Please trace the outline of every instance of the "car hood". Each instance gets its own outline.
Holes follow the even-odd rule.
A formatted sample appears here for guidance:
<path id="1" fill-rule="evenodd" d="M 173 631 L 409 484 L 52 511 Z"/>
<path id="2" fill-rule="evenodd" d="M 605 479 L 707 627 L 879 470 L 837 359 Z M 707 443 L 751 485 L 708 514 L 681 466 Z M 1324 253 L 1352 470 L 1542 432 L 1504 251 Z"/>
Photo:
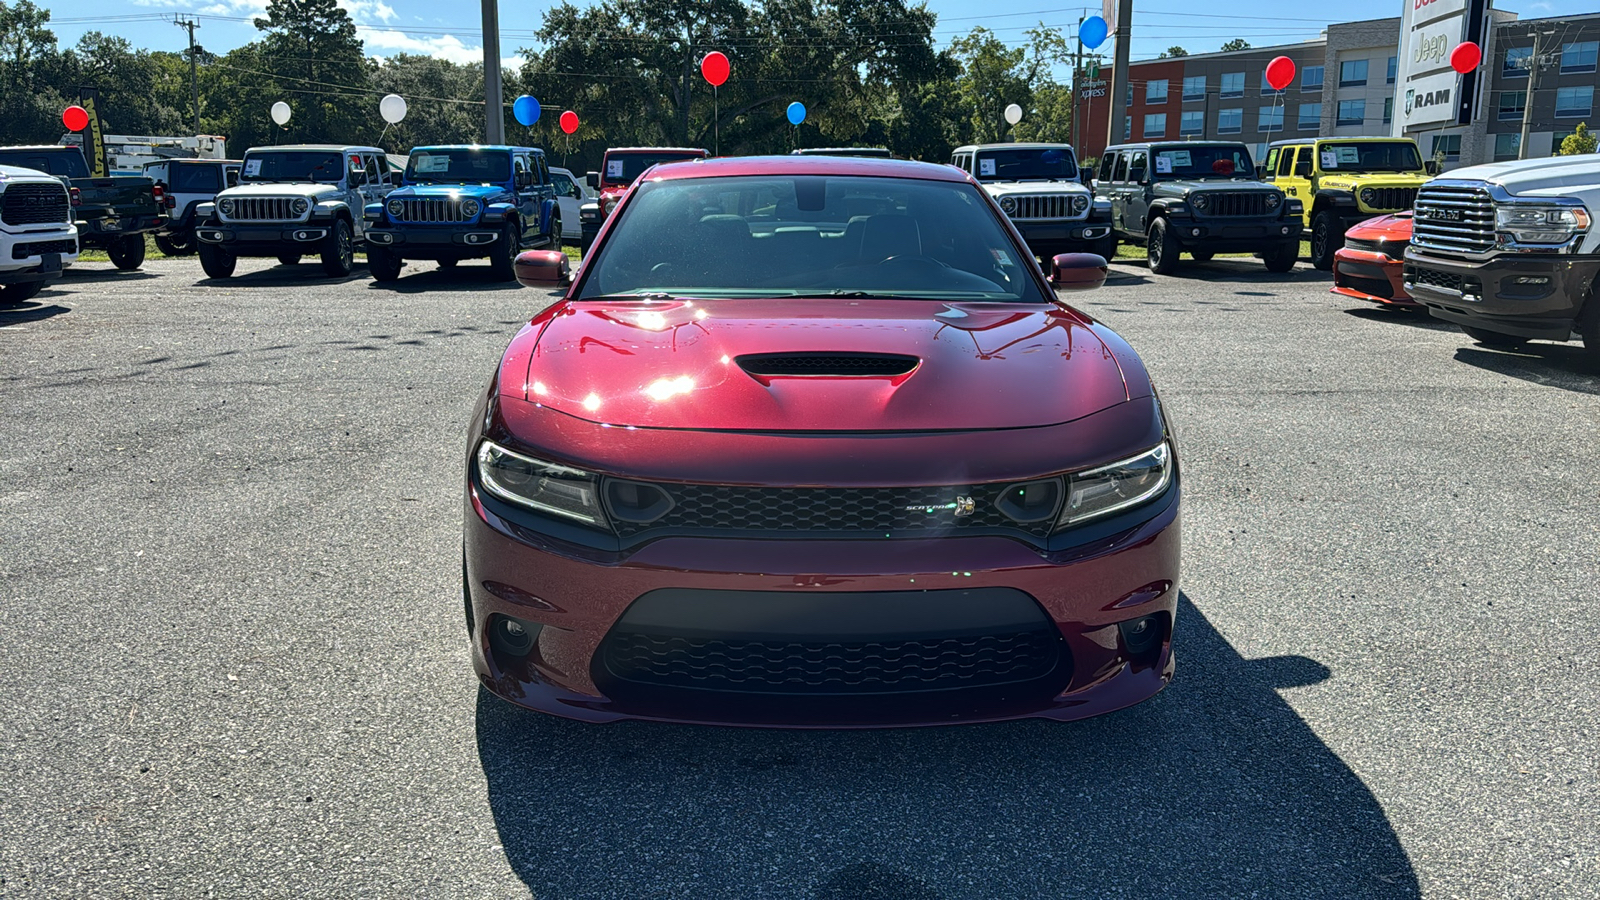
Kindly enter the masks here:
<path id="1" fill-rule="evenodd" d="M 340 192 L 336 184 L 280 183 L 255 183 L 240 185 L 226 189 L 218 194 L 217 198 L 276 197 L 304 197 L 312 199 Z"/>
<path id="2" fill-rule="evenodd" d="M 1276 188 L 1261 182 L 1247 180 L 1197 179 L 1193 180 L 1160 181 L 1155 184 L 1154 192 L 1160 195 L 1171 196 L 1184 196 L 1192 192 L 1221 190 L 1233 192 L 1237 191 L 1246 192 L 1251 191 L 1276 192 Z"/>
<path id="3" fill-rule="evenodd" d="M 475 197 L 480 198 L 503 193 L 504 189 L 498 186 L 477 184 L 420 184 L 404 186 L 391 193 L 389 197 L 406 196 L 439 198 L 458 197 Z"/>
<path id="4" fill-rule="evenodd" d="M 1429 180 L 1430 176 L 1418 174 L 1392 173 L 1376 173 L 1372 174 L 1324 175 L 1319 182 L 1319 189 L 1350 190 L 1361 188 L 1382 188 L 1389 187 L 1416 188 Z"/>
<path id="5" fill-rule="evenodd" d="M 1081 316 L 1061 307 L 1011 303 L 949 303 L 908 300 L 720 300 L 569 303 L 552 316 L 533 348 L 524 386 L 524 398 L 579 418 L 620 427 L 751 431 L 941 431 L 1029 427 L 1067 422 L 1126 401 L 1129 395 L 1118 360 Z M 897 376 L 756 376 L 740 365 L 749 354 L 841 354 L 895 354 L 916 357 L 915 369 Z"/>
<path id="6" fill-rule="evenodd" d="M 1594 154 L 1507 161 L 1484 164 L 1454 170 L 1441 177 L 1448 180 L 1478 180 L 1502 186 L 1515 195 L 1540 196 L 1572 196 L 1577 189 L 1593 189 L 1600 185 L 1600 167 L 1596 166 Z"/>
<path id="7" fill-rule="evenodd" d="M 983 188 L 994 197 L 998 198 L 1008 195 L 1073 194 L 1090 194 L 1088 188 L 1077 182 L 1061 182 L 1032 181 L 1028 182 L 987 182 L 982 184 Z"/>
<path id="8" fill-rule="evenodd" d="M 1365 220 L 1350 228 L 1346 233 L 1347 237 L 1359 240 L 1378 241 L 1396 241 L 1409 242 L 1412 231 L 1412 214 L 1408 212 L 1380 216 Z"/>

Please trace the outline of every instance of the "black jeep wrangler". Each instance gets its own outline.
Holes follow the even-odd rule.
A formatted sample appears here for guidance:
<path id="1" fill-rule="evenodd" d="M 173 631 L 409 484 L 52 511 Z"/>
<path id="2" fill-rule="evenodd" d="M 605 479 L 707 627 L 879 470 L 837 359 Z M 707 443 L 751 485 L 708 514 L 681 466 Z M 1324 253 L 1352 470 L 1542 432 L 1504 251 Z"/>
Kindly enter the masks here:
<path id="1" fill-rule="evenodd" d="M 1122 144 L 1107 149 L 1101 157 L 1095 185 L 1096 199 L 1110 202 L 1113 233 L 1122 241 L 1145 245 L 1151 272 L 1168 275 L 1177 269 L 1182 251 L 1203 263 L 1218 253 L 1253 253 L 1263 259 L 1269 272 L 1288 272 L 1297 261 L 1302 227 L 1302 202 L 1257 179 L 1248 149 L 1243 143 L 1195 141 Z"/>

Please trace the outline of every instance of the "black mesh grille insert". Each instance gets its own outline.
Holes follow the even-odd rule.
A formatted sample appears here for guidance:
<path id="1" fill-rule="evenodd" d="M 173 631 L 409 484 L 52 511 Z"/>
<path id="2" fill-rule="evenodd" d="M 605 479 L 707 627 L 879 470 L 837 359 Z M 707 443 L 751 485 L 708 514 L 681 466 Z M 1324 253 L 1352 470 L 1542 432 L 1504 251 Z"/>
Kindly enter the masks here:
<path id="1" fill-rule="evenodd" d="M 758 376 L 803 376 L 807 375 L 862 376 L 898 376 L 909 372 L 918 364 L 918 359 L 912 356 L 888 354 L 806 353 L 802 354 L 758 354 L 738 357 L 738 363 L 748 373 Z"/>
<path id="2" fill-rule="evenodd" d="M 1392 285 L 1386 280 L 1355 276 L 1341 275 L 1337 281 L 1339 285 L 1353 289 L 1369 295 L 1385 299 L 1393 299 L 1393 292 Z"/>
<path id="3" fill-rule="evenodd" d="M 1462 276 L 1452 273 L 1428 268 L 1420 266 L 1406 268 L 1406 279 L 1407 283 L 1432 286 L 1452 291 L 1460 292 L 1464 289 Z"/>
<path id="4" fill-rule="evenodd" d="M 1268 191 L 1249 191 L 1245 192 L 1212 190 L 1203 193 L 1207 203 L 1203 210 L 1198 206 L 1194 207 L 1204 215 L 1219 217 L 1230 217 L 1234 216 L 1247 217 L 1251 216 L 1256 217 L 1268 215 L 1269 210 L 1267 204 Z M 1276 205 L 1271 208 L 1276 211 Z"/>
<path id="5" fill-rule="evenodd" d="M 69 195 L 60 183 L 50 184 L 12 184 L 0 197 L 0 218 L 11 225 L 23 225 L 71 222 Z"/>
<path id="6" fill-rule="evenodd" d="M 13 246 L 12 259 L 25 259 L 32 256 L 52 253 L 69 255 L 77 252 L 77 244 L 75 239 L 68 238 L 58 240 L 37 242 L 19 243 Z"/>

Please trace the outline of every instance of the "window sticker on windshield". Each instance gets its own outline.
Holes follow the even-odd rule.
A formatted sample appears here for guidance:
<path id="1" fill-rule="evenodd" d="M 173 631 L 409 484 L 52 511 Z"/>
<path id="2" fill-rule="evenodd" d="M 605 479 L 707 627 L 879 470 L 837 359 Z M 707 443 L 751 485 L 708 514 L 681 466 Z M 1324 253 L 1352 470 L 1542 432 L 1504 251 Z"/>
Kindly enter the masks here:
<path id="1" fill-rule="evenodd" d="M 439 174 L 448 173 L 450 166 L 450 157 L 446 155 L 435 156 L 430 154 L 418 154 L 414 159 L 415 171 L 419 174 Z"/>
<path id="2" fill-rule="evenodd" d="M 607 178 L 622 178 L 624 175 L 624 161 L 620 159 L 616 160 L 607 161 Z"/>
<path id="3" fill-rule="evenodd" d="M 261 163 L 261 159 L 250 159 L 245 162 L 243 170 L 246 177 L 254 177 L 260 174 Z"/>
<path id="4" fill-rule="evenodd" d="M 1157 154 L 1157 172 L 1169 172 L 1174 168 L 1187 168 L 1193 165 L 1192 157 L 1189 150 L 1175 150 L 1171 151 L 1163 151 Z M 1162 169 L 1162 160 L 1167 160 L 1168 168 Z"/>
<path id="5" fill-rule="evenodd" d="M 1324 151 L 1320 153 L 1322 169 L 1334 169 L 1338 167 L 1338 155 L 1332 151 Z"/>
<path id="6" fill-rule="evenodd" d="M 1337 154 L 1337 159 L 1339 164 L 1355 164 L 1359 163 L 1359 151 L 1357 147 L 1353 146 L 1339 146 L 1336 148 Z"/>
<path id="7" fill-rule="evenodd" d="M 992 247 L 991 252 L 997 263 L 1003 267 L 1009 267 L 1014 264 L 1008 254 L 1002 249 Z"/>
<path id="8" fill-rule="evenodd" d="M 1170 174 L 1173 169 L 1173 161 L 1168 154 L 1162 153 L 1157 156 L 1155 162 L 1156 172 L 1159 174 Z"/>
<path id="9" fill-rule="evenodd" d="M 991 158 L 984 158 L 979 160 L 979 174 L 982 176 L 992 176 L 996 175 L 996 161 Z"/>

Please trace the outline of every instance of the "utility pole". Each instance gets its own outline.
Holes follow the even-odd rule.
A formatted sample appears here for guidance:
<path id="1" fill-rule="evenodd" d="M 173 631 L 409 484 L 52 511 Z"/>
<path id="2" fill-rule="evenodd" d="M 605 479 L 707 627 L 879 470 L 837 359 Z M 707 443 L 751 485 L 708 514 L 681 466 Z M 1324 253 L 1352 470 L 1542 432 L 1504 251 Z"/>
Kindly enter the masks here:
<path id="1" fill-rule="evenodd" d="M 1079 116 L 1080 92 L 1080 76 L 1082 65 L 1083 44 L 1081 38 L 1081 29 L 1086 17 L 1080 17 L 1078 25 L 1078 33 L 1075 37 L 1076 48 L 1073 55 L 1072 98 L 1071 110 L 1072 114 L 1071 139 L 1074 154 L 1081 162 L 1082 156 L 1080 138 Z"/>
<path id="2" fill-rule="evenodd" d="M 1115 51 L 1113 71 L 1110 87 L 1108 124 L 1107 129 L 1107 147 L 1121 142 L 1121 136 L 1116 132 L 1127 114 L 1126 96 L 1129 85 L 1129 70 L 1131 19 L 1133 14 L 1133 0 L 1118 0 L 1115 28 Z"/>
<path id="3" fill-rule="evenodd" d="M 197 137 L 201 132 L 200 115 L 201 117 L 197 75 L 197 60 L 194 30 L 201 26 L 192 19 L 185 19 L 179 16 L 174 16 L 174 24 L 181 28 L 185 28 L 188 32 L 192 98 L 194 118 L 194 132 Z"/>
<path id="4" fill-rule="evenodd" d="M 1530 136 L 1532 111 L 1534 106 L 1539 71 L 1541 67 L 1540 60 L 1541 46 L 1540 42 L 1541 34 L 1536 31 L 1532 31 L 1532 48 L 1529 60 L 1529 71 L 1517 158 L 1521 160 L 1527 158 Z"/>
<path id="5" fill-rule="evenodd" d="M 485 142 L 489 144 L 505 144 L 505 135 L 503 100 L 503 90 L 499 44 L 498 9 L 497 0 L 482 0 L 482 26 L 486 106 L 485 115 Z"/>

